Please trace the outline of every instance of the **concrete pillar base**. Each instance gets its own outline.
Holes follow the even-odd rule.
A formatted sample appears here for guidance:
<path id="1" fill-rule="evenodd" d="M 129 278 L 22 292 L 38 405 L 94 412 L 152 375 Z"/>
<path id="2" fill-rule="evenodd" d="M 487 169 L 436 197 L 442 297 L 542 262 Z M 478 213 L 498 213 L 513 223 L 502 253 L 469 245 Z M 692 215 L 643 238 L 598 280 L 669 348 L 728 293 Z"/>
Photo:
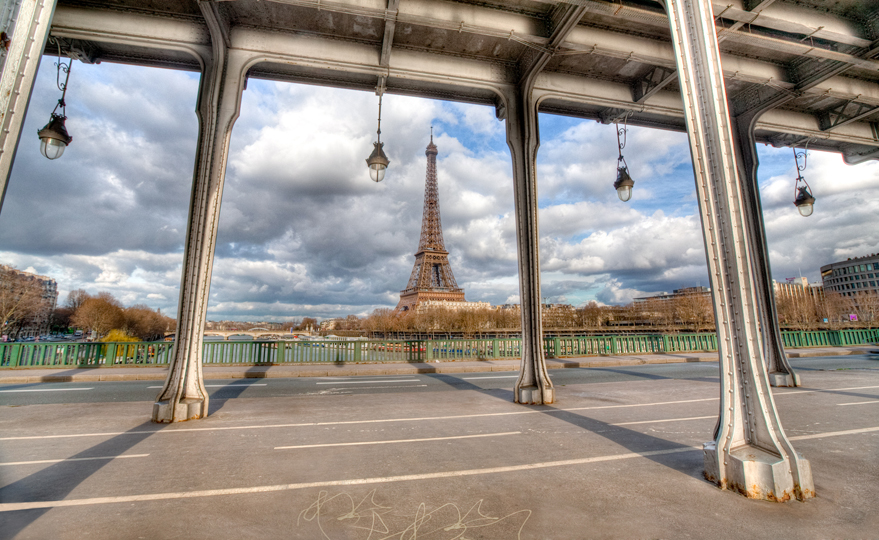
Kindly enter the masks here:
<path id="1" fill-rule="evenodd" d="M 794 481 L 789 460 L 751 445 L 746 445 L 731 451 L 726 455 L 719 457 L 715 442 L 708 442 L 703 445 L 703 452 L 705 469 L 704 474 L 707 480 L 716 484 L 722 489 L 736 491 L 749 498 L 780 502 L 784 502 L 795 498 L 801 501 L 815 496 L 810 464 L 801 455 L 797 454 L 799 469 L 799 485 Z M 724 463 L 724 472 L 719 471 L 719 463 Z"/>
<path id="2" fill-rule="evenodd" d="M 185 398 L 181 400 L 175 405 L 169 401 L 159 401 L 154 403 L 152 414 L 152 421 L 158 423 L 171 423 L 203 418 L 208 416 L 209 400 L 206 395 L 204 398 Z"/>
<path id="3" fill-rule="evenodd" d="M 798 374 L 792 373 L 775 372 L 768 374 L 770 386 L 775 387 L 796 387 L 800 386 L 801 382 Z"/>
<path id="4" fill-rule="evenodd" d="M 544 387 L 542 394 L 537 386 L 527 386 L 518 388 L 518 398 L 517 402 L 521 404 L 539 405 L 550 404 L 554 402 L 554 387 Z"/>

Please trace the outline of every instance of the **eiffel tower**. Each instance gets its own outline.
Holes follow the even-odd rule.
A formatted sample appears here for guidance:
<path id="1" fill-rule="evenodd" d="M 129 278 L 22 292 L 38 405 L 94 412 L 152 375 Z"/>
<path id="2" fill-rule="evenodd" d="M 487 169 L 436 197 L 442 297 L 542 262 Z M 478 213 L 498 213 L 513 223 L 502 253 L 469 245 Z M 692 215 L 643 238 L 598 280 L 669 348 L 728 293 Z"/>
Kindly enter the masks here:
<path id="1" fill-rule="evenodd" d="M 404 310 L 414 309 L 419 303 L 430 300 L 437 301 L 465 302 L 464 290 L 458 287 L 448 260 L 448 253 L 445 249 L 442 232 L 438 193 L 436 166 L 437 147 L 434 145 L 431 131 L 431 140 L 426 149 L 427 163 L 424 204 L 421 236 L 412 273 L 405 289 L 401 292 L 400 301 L 397 306 L 397 310 Z"/>

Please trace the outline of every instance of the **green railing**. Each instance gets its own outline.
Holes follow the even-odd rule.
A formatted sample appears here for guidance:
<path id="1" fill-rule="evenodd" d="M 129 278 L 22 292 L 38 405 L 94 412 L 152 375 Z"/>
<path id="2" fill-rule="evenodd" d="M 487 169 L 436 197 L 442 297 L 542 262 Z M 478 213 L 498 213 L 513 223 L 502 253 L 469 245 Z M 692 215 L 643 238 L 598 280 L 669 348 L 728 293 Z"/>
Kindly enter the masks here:
<path id="1" fill-rule="evenodd" d="M 485 360 L 521 357 L 521 343 L 519 338 L 482 338 L 397 341 L 364 340 L 350 341 L 229 341 L 207 342 L 203 344 L 203 363 L 207 365 L 230 364 L 299 364 L 409 362 L 425 362 L 445 360 Z M 44 343 L 0 343 L 0 368 L 53 367 L 98 367 L 168 365 L 173 351 L 171 342 L 66 343 L 48 342 Z M 712 352 L 717 350 L 717 339 L 714 333 L 623 335 L 564 337 L 548 337 L 544 339 L 544 353 L 551 358 L 604 355 L 626 355 L 660 353 Z M 879 329 L 854 329 L 819 331 L 782 331 L 783 343 L 788 348 L 850 346 L 879 342 Z"/>
<path id="2" fill-rule="evenodd" d="M 790 348 L 825 347 L 860 345 L 879 342 L 879 329 L 857 329 L 814 331 L 782 331 L 783 345 Z"/>

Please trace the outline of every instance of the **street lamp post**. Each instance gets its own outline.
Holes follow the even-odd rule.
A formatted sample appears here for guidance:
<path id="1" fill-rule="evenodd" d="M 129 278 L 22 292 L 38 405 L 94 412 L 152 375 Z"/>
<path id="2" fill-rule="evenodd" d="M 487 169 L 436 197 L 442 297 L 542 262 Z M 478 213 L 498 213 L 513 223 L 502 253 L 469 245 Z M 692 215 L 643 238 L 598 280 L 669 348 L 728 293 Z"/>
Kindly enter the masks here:
<path id="1" fill-rule="evenodd" d="M 40 151 L 48 159 L 53 160 L 61 157 L 65 150 L 72 140 L 65 127 L 66 113 L 66 106 L 65 99 L 70 70 L 72 66 L 72 58 L 67 64 L 61 63 L 61 51 L 60 44 L 56 38 L 50 38 L 58 47 L 58 60 L 55 64 L 57 69 L 56 83 L 62 95 L 51 114 L 49 123 L 37 132 L 41 142 Z M 62 71 L 65 75 L 65 80 L 62 84 L 60 79 Z"/>

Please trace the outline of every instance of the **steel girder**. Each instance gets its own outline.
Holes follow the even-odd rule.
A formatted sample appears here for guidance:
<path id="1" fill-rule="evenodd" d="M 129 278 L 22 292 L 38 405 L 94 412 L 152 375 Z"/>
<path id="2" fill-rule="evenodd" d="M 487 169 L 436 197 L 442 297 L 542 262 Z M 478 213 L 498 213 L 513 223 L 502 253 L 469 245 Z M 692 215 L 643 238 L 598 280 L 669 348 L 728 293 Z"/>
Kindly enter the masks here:
<path id="1" fill-rule="evenodd" d="M 676 53 L 693 162 L 717 327 L 720 368 L 721 407 L 714 440 L 704 444 L 705 477 L 725 489 L 733 489 L 753 498 L 782 501 L 793 497 L 803 499 L 815 496 L 809 463 L 795 451 L 783 430 L 772 396 L 765 361 L 764 338 L 757 289 L 754 239 L 748 225 L 746 205 L 720 66 L 720 56 L 709 0 L 666 0 Z"/>
<path id="2" fill-rule="evenodd" d="M 516 219 L 517 253 L 522 324 L 522 356 L 519 374 L 514 387 L 514 401 L 523 404 L 550 404 L 554 402 L 554 388 L 548 374 L 544 356 L 540 288 L 538 208 L 536 166 L 536 156 L 539 145 L 539 131 L 534 87 L 539 74 L 552 57 L 554 51 L 576 27 L 585 12 L 583 7 L 559 5 L 552 14 L 552 22 L 546 50 L 540 51 L 531 50 L 520 59 L 517 71 L 519 83 L 505 94 L 505 115 L 507 139 L 513 163 L 514 201 Z"/>
<path id="3" fill-rule="evenodd" d="M 261 54 L 265 61 L 299 69 L 302 74 L 253 71 L 250 75 L 372 90 L 377 78 L 385 76 L 391 79 L 389 91 L 480 103 L 501 103 L 493 96 L 502 93 L 502 87 L 515 83 L 515 71 L 502 64 L 466 58 L 445 56 L 408 49 L 395 49 L 388 66 L 383 66 L 376 47 L 368 44 L 330 40 L 317 35 L 285 35 L 252 28 L 233 27 L 230 31 L 234 47 Z M 179 51 L 191 57 L 210 44 L 210 38 L 202 24 L 171 18 L 158 24 L 155 18 L 133 13 L 101 11 L 84 8 L 58 7 L 53 26 L 53 35 L 99 43 L 116 43 L 154 49 Z M 591 117 L 596 115 L 577 105 L 634 109 L 639 113 L 629 119 L 630 124 L 675 129 L 683 128 L 683 112 L 679 94 L 660 90 L 645 103 L 633 104 L 632 90 L 627 84 L 581 77 L 565 73 L 541 72 L 534 87 L 554 94 L 552 102 L 545 102 L 548 111 Z M 775 133 L 786 133 L 799 137 L 814 137 L 827 143 L 812 145 L 832 150 L 841 145 L 876 146 L 877 142 L 868 124 L 857 121 L 824 133 L 812 114 L 781 110 L 771 111 L 759 119 L 757 127 L 760 142 L 770 142 Z M 584 53 L 636 60 L 650 65 L 674 68 L 673 48 L 667 43 L 616 34 L 598 29 L 578 26 L 565 39 L 563 48 L 579 48 Z M 729 56 L 722 61 L 726 78 L 764 86 L 768 89 L 792 90 L 798 85 L 788 81 L 789 75 L 785 67 L 743 57 Z M 805 93 L 847 100 L 859 96 L 859 102 L 879 105 L 879 87 L 865 80 L 832 78 L 809 88 Z M 509 19 L 497 24 L 516 24 L 512 40 L 528 35 L 541 43 L 534 51 L 545 51 L 548 38 L 530 36 L 538 30 L 523 23 L 530 19 L 508 15 Z M 197 69 L 199 63 L 192 61 L 189 69 Z M 185 67 L 176 60 L 175 67 Z M 409 9 L 409 2 L 400 5 Z"/>
<path id="4" fill-rule="evenodd" d="M 204 66 L 198 97 L 199 134 L 187 230 L 174 351 L 168 375 L 153 407 L 152 418 L 154 422 L 176 422 L 207 417 L 209 399 L 203 383 L 202 364 L 203 340 L 221 202 L 232 127 L 239 114 L 249 56 L 229 49 L 228 27 L 214 2 L 198 2 L 210 29 L 212 46 L 210 54 L 203 58 Z"/>
<path id="5" fill-rule="evenodd" d="M 14 27 L 3 30 L 12 36 L 8 44 L 0 78 L 0 210 L 2 206 L 36 76 L 49 33 L 57 0 L 22 0 L 16 14 L 12 5 L 3 6 L 4 11 L 10 10 L 7 22 L 14 22 Z"/>

